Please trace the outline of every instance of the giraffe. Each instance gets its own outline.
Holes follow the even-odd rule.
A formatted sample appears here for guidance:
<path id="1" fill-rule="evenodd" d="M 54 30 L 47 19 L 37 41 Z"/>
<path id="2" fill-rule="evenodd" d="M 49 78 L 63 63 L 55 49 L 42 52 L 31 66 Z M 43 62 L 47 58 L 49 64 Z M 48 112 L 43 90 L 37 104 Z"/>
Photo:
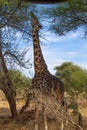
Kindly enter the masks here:
<path id="1" fill-rule="evenodd" d="M 62 82 L 56 77 L 50 73 L 47 67 L 46 63 L 44 59 L 40 45 L 39 35 L 39 31 L 42 27 L 42 26 L 37 18 L 34 14 L 33 12 L 30 12 L 31 17 L 32 33 L 33 44 L 34 56 L 34 67 L 35 73 L 32 83 L 33 87 L 33 89 L 34 87 L 37 92 L 38 90 L 43 94 L 46 96 L 50 96 L 52 92 L 54 92 L 56 96 L 57 100 L 57 101 L 61 103 L 61 105 L 63 104 L 64 92 L 64 87 Z M 35 130 L 38 130 L 38 117 L 39 113 L 38 106 L 39 108 L 39 104 L 38 102 L 36 109 L 36 119 Z M 47 125 L 46 113 L 44 112 L 45 129 L 46 130 L 48 130 Z M 36 97 L 37 98 L 38 98 L 37 96 L 39 96 L 37 93 Z"/>

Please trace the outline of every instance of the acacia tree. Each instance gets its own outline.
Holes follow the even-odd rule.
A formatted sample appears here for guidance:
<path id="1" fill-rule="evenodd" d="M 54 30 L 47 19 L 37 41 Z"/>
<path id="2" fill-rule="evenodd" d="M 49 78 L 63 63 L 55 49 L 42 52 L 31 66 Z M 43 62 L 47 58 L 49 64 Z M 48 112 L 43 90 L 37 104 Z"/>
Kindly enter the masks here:
<path id="1" fill-rule="evenodd" d="M 17 115 L 16 104 L 14 96 L 13 85 L 9 75 L 9 73 L 6 65 L 2 51 L 2 44 L 1 40 L 2 42 L 1 35 L 0 33 L 0 60 L 2 68 L 4 75 L 4 76 L 1 81 L 0 84 L 1 84 L 0 88 L 4 93 L 8 101 L 10 107 L 12 118 L 15 118 Z"/>
<path id="2" fill-rule="evenodd" d="M 71 62 L 65 62 L 60 66 L 55 67 L 56 71 L 56 76 L 58 76 L 63 81 L 65 88 L 65 89 L 68 93 L 69 94 L 74 96 L 78 96 L 78 94 L 82 94 L 83 91 L 84 93 L 84 89 L 87 83 L 87 72 L 86 74 L 87 70 L 82 69 L 80 66 L 76 65 Z"/>
<path id="3" fill-rule="evenodd" d="M 66 62 L 64 63 L 60 66 L 55 67 L 56 71 L 56 76 L 57 76 L 61 79 L 64 84 L 65 88 L 65 90 L 68 94 L 69 96 L 69 100 L 68 98 L 69 103 L 68 107 L 73 109 L 73 111 L 76 115 L 77 113 L 78 119 L 78 123 L 82 128 L 82 116 L 80 112 L 79 111 L 79 104 L 78 100 L 79 102 L 78 98 L 79 100 L 79 95 L 83 95 L 84 93 L 87 94 L 87 70 L 83 70 L 81 67 L 76 65 L 71 62 Z"/>
<path id="4" fill-rule="evenodd" d="M 74 0 L 70 1 L 66 3 L 54 6 L 49 9 L 46 10 L 45 8 L 46 13 L 46 15 L 48 11 L 48 16 L 50 19 L 50 23 L 51 25 L 50 30 L 54 31 L 57 34 L 61 36 L 61 35 L 65 35 L 67 33 L 71 31 L 74 31 L 78 29 L 79 28 L 83 29 L 84 31 L 84 36 L 87 37 L 87 0 Z"/>
<path id="5" fill-rule="evenodd" d="M 11 113 L 12 118 L 15 118 L 17 115 L 16 104 L 14 94 L 13 85 L 8 69 L 6 60 L 7 61 L 8 61 L 7 58 L 10 59 L 12 57 L 14 61 L 20 65 L 25 67 L 25 64 L 23 64 L 27 61 L 23 61 L 23 59 L 25 52 L 21 53 L 18 51 L 17 53 L 17 48 L 15 49 L 12 44 L 13 44 L 12 39 L 14 40 L 12 34 L 16 34 L 17 31 L 24 34 L 24 32 L 26 37 L 26 34 L 29 38 L 29 32 L 28 28 L 26 31 L 27 22 L 29 22 L 28 12 L 27 8 L 29 8 L 29 5 L 22 4 L 23 5 L 19 6 L 20 4 L 16 2 L 14 7 L 14 2 L 12 3 L 11 1 L 11 4 L 6 3 L 1 5 L 0 6 L 0 18 L 1 16 L 0 23 L 0 57 L 1 71 L 3 71 L 2 76 L 1 78 L 0 76 L 0 88 L 4 93 L 8 101 L 10 107 Z M 20 14 L 20 13 L 22 13 L 22 18 Z M 18 10 L 19 8 L 20 6 L 20 10 Z M 15 35 L 15 39 L 16 41 L 16 37 Z M 26 9 L 27 11 L 24 10 Z M 22 30 L 21 28 L 22 26 Z M 14 44 L 16 44 L 15 42 Z M 12 60 L 11 61 L 12 63 Z"/>
<path id="6" fill-rule="evenodd" d="M 80 67 L 76 65 L 71 62 L 66 62 L 64 63 L 60 66 L 55 67 L 56 71 L 56 76 L 58 76 L 62 81 L 64 83 L 65 91 L 68 93 L 70 101 L 70 107 L 77 111 L 78 111 L 78 101 L 79 95 L 84 95 L 84 93 L 87 94 L 86 92 L 87 88 L 86 89 L 87 85 L 87 70 L 84 70 Z"/>

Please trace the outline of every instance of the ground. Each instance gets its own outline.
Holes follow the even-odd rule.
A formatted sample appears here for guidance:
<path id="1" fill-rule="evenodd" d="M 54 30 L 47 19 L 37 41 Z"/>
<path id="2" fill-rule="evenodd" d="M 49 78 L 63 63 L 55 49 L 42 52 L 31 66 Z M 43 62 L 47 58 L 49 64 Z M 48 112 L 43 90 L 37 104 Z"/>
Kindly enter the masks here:
<path id="1" fill-rule="evenodd" d="M 33 101 L 27 110 L 26 109 L 25 113 L 18 117 L 16 118 L 18 119 L 12 120 L 11 121 L 10 115 L 11 117 L 10 112 L 8 102 L 7 102 L 2 93 L 0 95 L 1 99 L 0 100 L 0 130 L 34 130 L 35 116 L 34 106 Z M 82 115 L 83 119 L 83 126 L 84 130 L 87 130 L 87 101 L 85 100 L 80 103 L 81 104 L 80 107 L 80 111 Z M 49 114 L 48 117 L 48 126 L 49 130 L 60 130 L 59 125 L 60 127 L 60 122 L 58 122 L 55 118 L 50 116 Z M 20 98 L 17 98 L 17 103 L 16 101 L 17 107 L 18 112 L 20 109 L 24 104 L 24 100 Z M 43 116 L 41 112 L 40 118 L 40 122 L 39 124 L 40 126 L 40 130 L 44 130 Z M 73 127 L 71 124 L 70 126 L 66 126 L 64 130 L 76 130 L 76 127 Z M 76 123 L 77 121 L 77 116 L 70 112 L 70 109 L 68 113 L 73 117 L 71 118 L 73 118 Z"/>

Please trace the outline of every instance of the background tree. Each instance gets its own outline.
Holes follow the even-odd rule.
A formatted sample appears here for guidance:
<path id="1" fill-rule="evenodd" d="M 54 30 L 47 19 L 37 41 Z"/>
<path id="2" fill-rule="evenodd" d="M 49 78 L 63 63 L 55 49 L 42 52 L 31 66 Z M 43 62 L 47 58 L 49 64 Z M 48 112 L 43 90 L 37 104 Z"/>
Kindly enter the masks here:
<path id="1" fill-rule="evenodd" d="M 63 81 L 65 88 L 66 91 L 70 94 L 74 94 L 73 91 L 77 92 L 76 93 L 75 96 L 78 94 L 82 94 L 83 91 L 84 93 L 84 87 L 86 86 L 87 82 L 87 70 L 82 69 L 82 68 L 77 65 L 76 65 L 71 62 L 66 62 L 64 63 L 60 66 L 55 67 L 56 71 L 56 76 L 57 76 Z"/>
<path id="2" fill-rule="evenodd" d="M 9 70 L 9 73 L 13 83 L 14 89 L 18 90 L 22 89 L 26 89 L 30 87 L 28 86 L 31 86 L 31 79 L 30 79 L 24 75 L 21 71 L 17 70 Z"/>
<path id="3" fill-rule="evenodd" d="M 86 94 L 85 88 L 86 90 L 87 88 L 86 89 L 87 83 L 87 70 L 82 69 L 82 68 L 77 65 L 76 65 L 71 62 L 66 62 L 64 63 L 60 66 L 55 67 L 56 71 L 56 76 L 60 78 L 64 84 L 65 90 L 69 96 L 70 103 L 70 107 L 77 111 L 78 105 L 78 99 L 81 94 L 82 97 L 84 93 Z"/>

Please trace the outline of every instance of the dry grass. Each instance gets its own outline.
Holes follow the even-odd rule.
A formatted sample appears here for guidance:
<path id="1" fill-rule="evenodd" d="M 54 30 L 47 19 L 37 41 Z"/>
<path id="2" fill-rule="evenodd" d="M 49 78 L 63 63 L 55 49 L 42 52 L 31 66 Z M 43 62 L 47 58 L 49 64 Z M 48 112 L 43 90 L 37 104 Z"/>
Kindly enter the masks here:
<path id="1" fill-rule="evenodd" d="M 12 121 L 10 117 L 10 112 L 8 103 L 4 97 L 3 94 L 0 94 L 1 99 L 0 100 L 0 130 L 34 130 L 35 116 L 35 111 L 32 109 L 30 109 L 35 107 L 34 106 L 34 105 L 32 102 L 30 107 L 28 110 L 27 108 L 27 111 L 16 119 L 15 121 Z M 83 117 L 83 126 L 84 130 L 87 130 L 87 101 L 81 103 L 80 111 Z M 62 122 L 55 120 L 57 119 L 50 117 L 48 114 L 48 126 L 49 130 L 60 130 L 60 123 Z M 44 130 L 43 116 L 42 113 L 41 113 L 39 125 L 40 126 L 40 130 Z M 17 103 L 17 108 L 18 110 L 23 106 L 24 102 L 24 100 L 17 100 L 16 105 Z M 67 125 L 69 126 L 66 126 L 64 130 L 77 130 L 76 128 L 71 125 Z M 75 120 L 73 121 L 77 122 L 77 116 L 76 116 L 72 114 L 69 115 Z"/>

